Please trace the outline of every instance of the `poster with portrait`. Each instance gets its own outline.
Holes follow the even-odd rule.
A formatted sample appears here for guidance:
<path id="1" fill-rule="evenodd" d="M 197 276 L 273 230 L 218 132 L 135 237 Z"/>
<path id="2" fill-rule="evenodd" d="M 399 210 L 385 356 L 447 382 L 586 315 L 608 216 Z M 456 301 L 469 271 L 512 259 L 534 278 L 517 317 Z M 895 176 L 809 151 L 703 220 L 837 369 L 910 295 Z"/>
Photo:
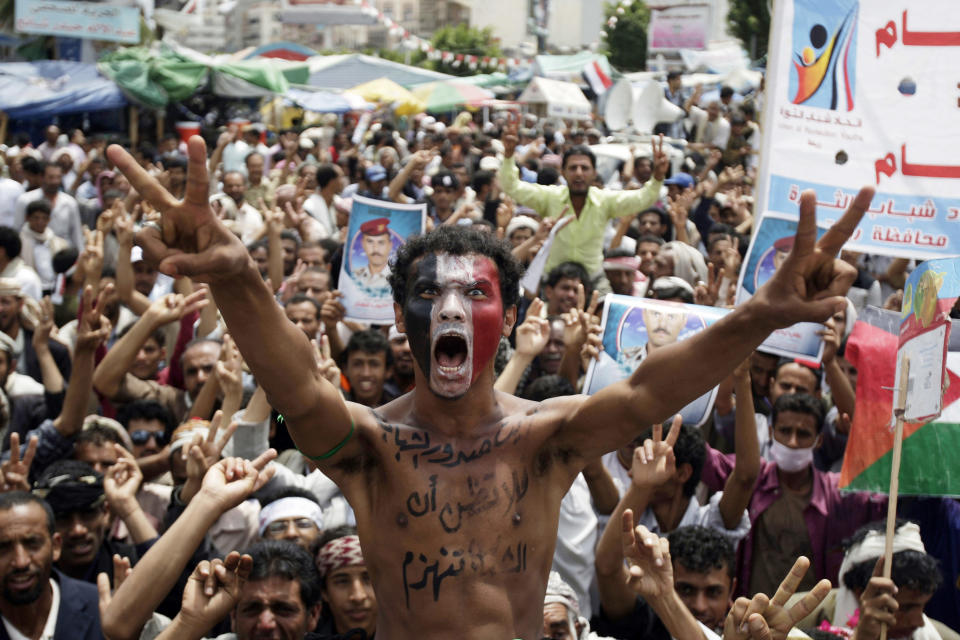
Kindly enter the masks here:
<path id="1" fill-rule="evenodd" d="M 728 313 L 728 309 L 709 307 L 619 295 L 607 295 L 604 301 L 602 320 L 602 351 L 599 358 L 591 362 L 584 384 L 584 393 L 591 395 L 609 385 L 629 377 L 642 362 L 649 352 L 686 339 L 709 326 Z M 684 423 L 698 426 L 705 422 L 710 415 L 716 393 L 716 387 L 680 410 Z"/>
<path id="2" fill-rule="evenodd" d="M 762 218 L 759 228 L 753 236 L 740 274 L 736 300 L 738 305 L 747 300 L 769 279 L 784 261 L 792 248 L 798 223 L 788 215 L 769 213 Z M 823 343 L 818 333 L 824 326 L 818 323 L 799 323 L 774 332 L 760 345 L 759 350 L 785 357 L 798 358 L 819 362 L 822 355 Z M 825 234 L 825 229 L 818 228 L 818 238 Z"/>
<path id="3" fill-rule="evenodd" d="M 338 285 L 338 289 L 343 295 L 341 301 L 345 308 L 345 319 L 376 324 L 392 324 L 394 320 L 393 301 L 389 279 L 391 264 L 399 247 L 411 236 L 421 234 L 425 228 L 426 204 L 408 205 L 354 196 L 349 221 Z"/>

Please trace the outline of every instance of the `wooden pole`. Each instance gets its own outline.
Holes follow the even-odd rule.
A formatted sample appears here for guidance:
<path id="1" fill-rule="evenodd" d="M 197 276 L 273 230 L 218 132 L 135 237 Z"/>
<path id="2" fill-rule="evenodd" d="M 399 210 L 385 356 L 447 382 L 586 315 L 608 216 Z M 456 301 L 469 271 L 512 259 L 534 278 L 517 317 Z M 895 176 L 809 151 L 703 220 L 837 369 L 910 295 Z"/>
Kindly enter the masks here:
<path id="1" fill-rule="evenodd" d="M 0 142 L 6 142 L 7 134 L 9 119 L 7 112 L 0 112 Z"/>
<path id="2" fill-rule="evenodd" d="M 156 119 L 156 144 L 158 149 L 162 141 L 165 129 L 165 111 L 158 111 Z"/>
<path id="3" fill-rule="evenodd" d="M 139 123 L 139 110 L 137 106 L 131 105 L 129 108 L 129 135 L 131 148 L 137 146 L 139 139 L 139 131 L 138 127 Z"/>
<path id="4" fill-rule="evenodd" d="M 885 542 L 883 577 L 889 579 L 892 570 L 893 541 L 895 533 L 895 528 L 901 459 L 905 410 L 908 388 L 910 364 L 909 357 L 905 355 L 900 366 L 900 385 L 897 391 L 897 400 L 894 410 L 895 420 L 895 428 L 892 458 Z M 887 640 L 887 624 L 882 622 L 880 640 Z"/>

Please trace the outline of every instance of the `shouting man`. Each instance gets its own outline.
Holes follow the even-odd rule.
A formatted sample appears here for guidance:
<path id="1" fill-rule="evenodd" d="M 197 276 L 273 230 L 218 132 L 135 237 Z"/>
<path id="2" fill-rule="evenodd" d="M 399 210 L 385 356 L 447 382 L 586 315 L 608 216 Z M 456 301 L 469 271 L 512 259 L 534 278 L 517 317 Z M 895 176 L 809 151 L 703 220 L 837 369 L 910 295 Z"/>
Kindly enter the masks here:
<path id="1" fill-rule="evenodd" d="M 304 333 L 286 319 L 241 242 L 226 229 L 209 208 L 205 144 L 195 135 L 188 143 L 190 162 L 186 199 L 177 202 L 119 146 L 109 147 L 110 158 L 162 215 L 162 223 L 142 230 L 136 239 L 164 274 L 206 280 L 238 347 L 275 408 L 282 413 L 298 448 L 339 485 L 355 511 L 359 538 L 378 602 L 378 638 L 533 638 L 542 631 L 542 603 L 551 564 L 561 499 L 585 463 L 627 442 L 720 382 L 773 330 L 800 321 L 823 321 L 846 304 L 842 296 L 857 275 L 852 267 L 834 258 L 871 202 L 873 190 L 865 188 L 842 219 L 817 242 L 814 192 L 803 193 L 797 242 L 786 264 L 747 302 L 704 331 L 648 355 L 632 376 L 590 397 L 569 396 L 536 403 L 494 391 L 494 357 L 500 337 L 510 334 L 516 319 L 520 267 L 505 244 L 484 233 L 448 226 L 411 240 L 401 248 L 391 274 L 397 331 L 407 333 L 415 362 L 415 390 L 377 409 L 346 402 L 337 388 L 317 372 L 314 353 Z M 700 637 L 699 627 L 687 611 L 688 638 Z"/>

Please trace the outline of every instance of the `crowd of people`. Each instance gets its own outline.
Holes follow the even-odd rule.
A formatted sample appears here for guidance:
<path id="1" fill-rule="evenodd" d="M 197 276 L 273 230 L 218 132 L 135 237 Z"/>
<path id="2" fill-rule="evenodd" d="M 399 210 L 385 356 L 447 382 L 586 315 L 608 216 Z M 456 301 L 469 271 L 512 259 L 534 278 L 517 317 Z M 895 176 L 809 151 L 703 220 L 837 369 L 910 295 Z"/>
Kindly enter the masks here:
<path id="1" fill-rule="evenodd" d="M 664 94 L 686 113 L 602 176 L 590 145 L 606 140 L 600 129 L 505 111 L 486 123 L 466 112 L 451 120 L 423 115 L 400 121 L 384 110 L 367 119 L 327 116 L 314 127 L 269 131 L 259 123 L 223 130 L 208 148 L 199 137 L 108 148 L 106 136 L 48 126 L 42 143 L 17 134 L 0 151 L 0 410 L 3 456 L 0 465 L 0 639 L 311 638 L 667 639 L 874 638 L 959 639 L 958 553 L 960 506 L 953 498 L 902 498 L 890 578 L 882 577 L 887 496 L 838 490 L 838 475 L 856 406 L 856 371 L 843 355 L 858 312 L 867 304 L 898 310 L 910 261 L 840 251 L 873 193 L 865 188 L 836 228 L 813 244 L 813 197 L 802 197 L 800 230 L 774 277 L 749 301 L 735 306 L 735 286 L 753 230 L 759 96 L 744 98 L 725 88 L 707 104 L 672 72 Z M 427 228 L 387 261 L 384 251 L 361 276 L 393 288 L 395 323 L 372 327 L 347 319 L 338 286 L 353 196 L 427 205 Z M 671 313 L 645 315 L 649 341 L 632 356 L 635 373 L 591 396 L 580 395 L 590 362 L 602 357 L 601 308 L 609 293 L 686 304 L 734 308 L 722 321 L 683 341 Z M 769 331 L 799 321 L 823 322 L 821 362 L 781 358 L 757 349 Z M 674 413 L 716 385 L 716 403 L 705 425 L 684 424 Z M 518 281 L 562 218 L 565 226 L 552 237 L 538 290 L 521 289 Z"/>

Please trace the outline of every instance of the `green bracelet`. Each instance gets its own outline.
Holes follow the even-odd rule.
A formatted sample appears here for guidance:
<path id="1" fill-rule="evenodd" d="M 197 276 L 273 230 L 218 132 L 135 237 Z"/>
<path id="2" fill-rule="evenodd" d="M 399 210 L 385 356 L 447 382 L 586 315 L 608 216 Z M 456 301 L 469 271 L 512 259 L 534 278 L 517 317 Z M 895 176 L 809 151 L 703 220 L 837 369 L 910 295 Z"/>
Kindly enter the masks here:
<path id="1" fill-rule="evenodd" d="M 319 456 L 311 456 L 302 452 L 298 447 L 297 449 L 301 454 L 314 461 L 325 460 L 331 458 L 345 446 L 351 438 L 355 429 L 355 422 L 351 416 L 351 426 L 349 432 L 343 440 L 327 453 Z"/>

